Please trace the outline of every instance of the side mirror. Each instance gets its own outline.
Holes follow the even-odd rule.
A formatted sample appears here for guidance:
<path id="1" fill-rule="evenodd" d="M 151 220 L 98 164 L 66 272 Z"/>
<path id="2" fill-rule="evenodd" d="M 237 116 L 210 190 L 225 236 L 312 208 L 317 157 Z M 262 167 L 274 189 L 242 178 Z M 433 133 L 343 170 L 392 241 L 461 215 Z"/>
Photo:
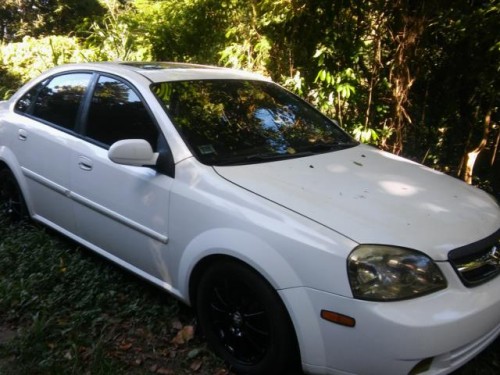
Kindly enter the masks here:
<path id="1" fill-rule="evenodd" d="M 146 140 L 140 139 L 127 139 L 118 141 L 111 145 L 108 154 L 109 159 L 115 163 L 124 165 L 135 166 L 155 166 L 158 159 L 158 153 L 154 153 L 150 144 Z"/>

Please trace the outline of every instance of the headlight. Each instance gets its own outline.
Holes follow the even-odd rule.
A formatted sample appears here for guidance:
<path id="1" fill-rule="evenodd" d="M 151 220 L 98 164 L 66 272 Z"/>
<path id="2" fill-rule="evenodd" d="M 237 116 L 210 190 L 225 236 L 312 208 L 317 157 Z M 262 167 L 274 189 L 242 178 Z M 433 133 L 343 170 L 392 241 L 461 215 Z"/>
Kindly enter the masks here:
<path id="1" fill-rule="evenodd" d="M 359 299 L 379 301 L 391 301 L 412 298 L 437 291 L 446 287 L 446 280 L 438 267 L 429 257 L 422 253 L 411 249 L 379 245 L 360 245 L 351 252 L 347 263 L 349 280 L 354 297 Z"/>

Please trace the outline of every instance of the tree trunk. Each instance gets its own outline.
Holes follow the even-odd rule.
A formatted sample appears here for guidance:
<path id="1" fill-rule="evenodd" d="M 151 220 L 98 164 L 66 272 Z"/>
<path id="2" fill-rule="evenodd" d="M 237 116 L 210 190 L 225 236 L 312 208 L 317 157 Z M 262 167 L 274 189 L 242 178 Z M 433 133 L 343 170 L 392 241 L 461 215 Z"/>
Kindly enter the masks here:
<path id="1" fill-rule="evenodd" d="M 492 110 L 490 109 L 487 113 L 484 120 L 483 127 L 483 135 L 481 140 L 478 146 L 473 150 L 465 154 L 465 167 L 463 171 L 462 177 L 465 182 L 469 184 L 472 184 L 473 171 L 475 163 L 480 152 L 486 147 L 490 130 L 491 122 L 491 118 Z"/>
<path id="2" fill-rule="evenodd" d="M 393 133 L 393 143 L 391 146 L 391 151 L 396 154 L 402 153 L 405 136 L 405 126 L 413 122 L 407 109 L 411 106 L 409 98 L 411 88 L 415 80 L 412 70 L 410 68 L 410 62 L 415 53 L 418 42 L 424 30 L 425 21 L 425 17 L 421 11 L 415 12 L 410 9 L 406 1 L 397 1 L 393 5 L 402 16 L 399 18 L 395 16 L 394 23 L 395 26 L 391 34 L 392 41 L 395 48 L 392 58 L 392 63 L 389 70 L 389 79 L 392 89 L 392 117 L 389 125 Z"/>
<path id="3" fill-rule="evenodd" d="M 495 164 L 497 153 L 499 149 L 500 141 L 500 130 L 499 128 L 498 133 L 496 139 L 496 140 L 492 154 L 491 161 L 490 160 L 490 165 L 492 168 Z"/>

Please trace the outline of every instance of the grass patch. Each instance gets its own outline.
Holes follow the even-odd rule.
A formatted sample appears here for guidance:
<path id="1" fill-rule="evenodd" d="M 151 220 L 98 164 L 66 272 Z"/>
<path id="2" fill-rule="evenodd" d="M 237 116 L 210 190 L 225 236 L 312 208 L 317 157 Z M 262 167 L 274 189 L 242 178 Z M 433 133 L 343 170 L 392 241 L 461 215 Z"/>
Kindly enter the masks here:
<path id="1" fill-rule="evenodd" d="M 229 374 L 223 363 L 210 352 L 201 338 L 190 335 L 196 323 L 193 312 L 171 296 L 140 280 L 54 232 L 31 223 L 12 224 L 0 215 L 0 374 L 147 374 L 205 374 L 218 375 Z M 497 339 L 486 351 L 456 373 L 462 375 L 497 375 L 500 371 L 500 339 Z"/>
<path id="2" fill-rule="evenodd" d="M 206 345 L 199 337 L 187 336 L 187 343 L 179 343 L 175 338 L 182 331 L 195 326 L 194 316 L 191 310 L 167 294 L 132 276 L 72 242 L 44 228 L 28 223 L 13 225 L 0 216 L 0 374 L 117 374 L 128 373 L 193 374 L 228 374 L 223 364 L 206 349 Z"/>

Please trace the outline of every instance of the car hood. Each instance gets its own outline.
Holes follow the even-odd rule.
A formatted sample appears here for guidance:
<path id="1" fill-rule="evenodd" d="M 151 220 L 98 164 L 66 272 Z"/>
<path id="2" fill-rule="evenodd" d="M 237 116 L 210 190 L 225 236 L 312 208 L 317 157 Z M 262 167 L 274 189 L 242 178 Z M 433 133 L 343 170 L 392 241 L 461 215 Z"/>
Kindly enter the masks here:
<path id="1" fill-rule="evenodd" d="M 437 260 L 445 260 L 449 250 L 471 243 L 489 236 L 500 227 L 500 209 L 491 196 L 456 179 L 410 161 L 365 145 L 360 145 L 349 149 L 306 157 L 250 165 L 214 167 L 219 175 L 239 186 L 311 219 L 359 243 L 396 245 L 421 250 Z"/>

